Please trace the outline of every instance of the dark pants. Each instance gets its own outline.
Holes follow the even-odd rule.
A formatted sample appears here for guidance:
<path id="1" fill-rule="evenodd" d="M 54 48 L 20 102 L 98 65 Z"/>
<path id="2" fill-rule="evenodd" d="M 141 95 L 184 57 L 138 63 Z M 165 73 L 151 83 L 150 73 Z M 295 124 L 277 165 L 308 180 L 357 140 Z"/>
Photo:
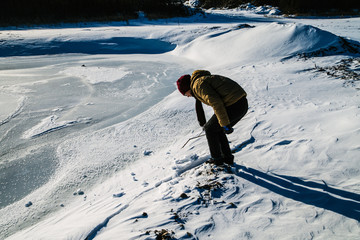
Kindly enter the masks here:
<path id="1" fill-rule="evenodd" d="M 223 128 L 219 125 L 218 120 L 215 114 L 205 123 L 204 127 L 210 151 L 211 157 L 218 161 L 222 159 L 233 159 L 233 157 L 226 134 L 224 132 Z M 234 104 L 230 106 L 226 107 L 226 110 L 230 121 L 230 125 L 233 126 L 242 119 L 248 110 L 248 100 L 244 97 Z"/>

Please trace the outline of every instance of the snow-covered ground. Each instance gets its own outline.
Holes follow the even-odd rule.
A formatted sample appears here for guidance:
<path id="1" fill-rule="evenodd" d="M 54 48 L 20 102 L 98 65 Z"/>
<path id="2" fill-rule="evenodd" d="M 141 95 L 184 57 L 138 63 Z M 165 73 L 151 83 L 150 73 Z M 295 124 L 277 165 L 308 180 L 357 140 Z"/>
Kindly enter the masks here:
<path id="1" fill-rule="evenodd" d="M 96 24 L 28 29 L 1 29 L 0 37 L 0 239 L 154 239 L 160 236 L 177 239 L 358 239 L 360 235 L 360 104 L 359 68 L 360 18 L 336 19 L 296 19 L 264 16 L 252 11 L 238 10 L 209 10 L 206 15 L 158 21 L 136 20 L 128 23 Z M 194 110 L 194 100 L 183 96 L 175 89 L 177 77 L 201 68 L 232 78 L 248 92 L 249 112 L 235 127 L 235 132 L 228 137 L 235 154 L 235 166 L 228 170 L 204 163 L 209 156 L 205 137 L 193 139 L 183 148 L 184 143 L 190 138 L 201 134 Z M 212 116 L 212 109 L 206 108 L 207 117 Z"/>

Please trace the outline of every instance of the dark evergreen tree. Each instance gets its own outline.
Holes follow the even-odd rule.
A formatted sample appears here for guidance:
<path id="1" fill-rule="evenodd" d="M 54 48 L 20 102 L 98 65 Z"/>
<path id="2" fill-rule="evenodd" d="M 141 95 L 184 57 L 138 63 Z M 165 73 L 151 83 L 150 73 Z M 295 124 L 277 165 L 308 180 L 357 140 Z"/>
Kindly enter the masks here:
<path id="1" fill-rule="evenodd" d="M 137 12 L 142 11 L 153 18 L 164 17 L 179 16 L 187 14 L 186 10 L 181 0 L 158 0 L 154 1 L 146 0 L 1 0 L 0 5 L 0 24 L 4 25 L 15 24 L 22 24 L 45 23 L 68 21 L 99 20 L 125 20 L 137 17 Z"/>

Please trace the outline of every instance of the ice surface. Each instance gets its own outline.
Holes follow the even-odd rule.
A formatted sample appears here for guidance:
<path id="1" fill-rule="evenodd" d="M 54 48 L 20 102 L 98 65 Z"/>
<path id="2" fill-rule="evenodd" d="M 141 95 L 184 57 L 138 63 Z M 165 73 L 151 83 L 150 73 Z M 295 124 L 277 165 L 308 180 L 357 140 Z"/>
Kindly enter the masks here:
<path id="1" fill-rule="evenodd" d="M 118 69 L 114 68 L 98 67 L 87 67 L 84 65 L 80 66 L 82 67 L 71 67 L 61 72 L 61 73 L 65 73 L 66 75 L 71 76 L 82 78 L 83 78 L 91 84 L 94 84 L 104 82 L 113 82 L 121 79 L 128 74 L 132 72 L 128 72 L 127 69 L 118 68 Z"/>
<path id="2" fill-rule="evenodd" d="M 4 80 L 1 89 L 4 108 L 0 109 L 2 113 L 1 124 L 1 161 L 3 173 L 1 177 L 2 192 L 7 194 L 1 194 L 0 206 L 5 206 L 22 198 L 50 180 L 59 163 L 55 154 L 58 144 L 71 135 L 77 136 L 90 131 L 107 127 L 125 120 L 145 110 L 173 91 L 173 84 L 171 80 L 176 78 L 178 69 L 183 68 L 175 64 L 169 64 L 168 60 L 171 56 L 160 59 L 156 56 L 139 54 L 132 56 L 128 55 L 111 57 L 71 56 L 58 56 L 54 58 L 50 56 L 19 58 L 2 62 L 2 70 L 1 74 Z M 16 148 L 21 148 L 15 152 L 10 150 Z M 117 167 L 122 168 L 121 164 Z"/>

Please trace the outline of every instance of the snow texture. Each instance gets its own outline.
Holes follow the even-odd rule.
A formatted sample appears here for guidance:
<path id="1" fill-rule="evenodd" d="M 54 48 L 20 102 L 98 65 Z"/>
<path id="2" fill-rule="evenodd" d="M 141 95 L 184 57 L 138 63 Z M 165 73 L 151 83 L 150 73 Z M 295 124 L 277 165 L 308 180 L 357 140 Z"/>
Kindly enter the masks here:
<path id="1" fill-rule="evenodd" d="M 29 239 L 217 239 L 358 239 L 360 235 L 360 137 L 359 34 L 360 18 L 342 19 L 308 19 L 262 16 L 279 13 L 268 7 L 258 8 L 248 5 L 238 9 L 212 10 L 191 17 L 151 21 L 144 18 L 122 23 L 45 26 L 34 29 L 0 29 L 0 238 L 12 240 Z M 194 99 L 182 96 L 176 89 L 176 79 L 197 69 L 205 69 L 237 81 L 248 92 L 249 112 L 234 128 L 235 132 L 228 136 L 235 158 L 233 167 L 217 167 L 205 162 L 210 157 L 205 137 L 194 138 L 184 146 L 188 139 L 202 134 L 194 110 Z M 214 113 L 210 107 L 204 107 L 208 119 Z"/>

